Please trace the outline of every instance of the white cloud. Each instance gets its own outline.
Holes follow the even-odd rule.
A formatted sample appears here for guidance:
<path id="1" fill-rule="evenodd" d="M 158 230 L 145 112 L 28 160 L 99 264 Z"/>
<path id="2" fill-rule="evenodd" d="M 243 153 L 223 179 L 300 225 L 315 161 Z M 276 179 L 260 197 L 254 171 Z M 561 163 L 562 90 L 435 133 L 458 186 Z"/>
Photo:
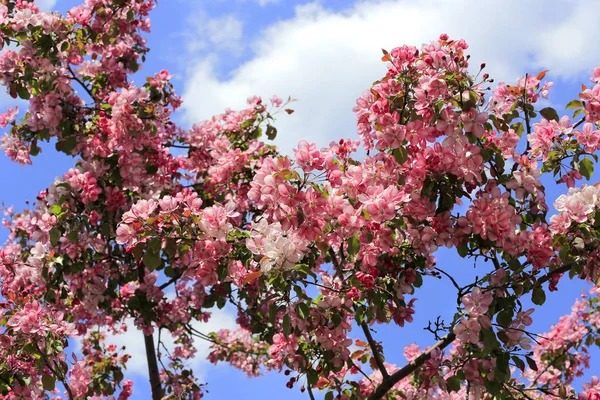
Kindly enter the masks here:
<path id="1" fill-rule="evenodd" d="M 279 3 L 279 0 L 253 0 L 262 7 L 264 7 L 268 5 L 275 4 Z"/>
<path id="2" fill-rule="evenodd" d="M 52 9 L 55 5 L 57 1 L 58 0 L 37 0 L 36 3 L 40 9 L 40 10 L 45 11 L 43 10 L 48 10 Z"/>
<path id="3" fill-rule="evenodd" d="M 362 2 L 343 12 L 333 12 L 316 3 L 297 6 L 294 18 L 276 22 L 264 29 L 252 45 L 254 56 L 240 65 L 224 80 L 218 74 L 218 57 L 191 57 L 183 99 L 186 123 L 194 123 L 221 112 L 227 107 L 241 108 L 248 96 L 257 94 L 266 99 L 273 94 L 300 99 L 293 106 L 296 114 L 281 117 L 277 123 L 280 132 L 277 143 L 288 153 L 301 138 L 325 146 L 332 140 L 344 137 L 355 137 L 354 117 L 351 111 L 357 97 L 385 72 L 385 66 L 380 60 L 382 48 L 390 49 L 403 44 L 420 45 L 438 37 L 443 31 L 455 38 L 465 38 L 469 44 L 472 64 L 476 69 L 482 61 L 488 63 L 486 69 L 497 82 L 501 80 L 511 81 L 529 71 L 537 72 L 543 67 L 551 70 L 549 77 L 573 78 L 599 64 L 600 42 L 584 39 L 598 36 L 600 27 L 587 17 L 600 13 L 600 1 L 562 1 L 544 2 L 513 0 L 477 2 L 473 1 L 428 0 L 418 1 L 388 1 Z"/>
<path id="4" fill-rule="evenodd" d="M 189 52 L 203 52 L 210 48 L 217 48 L 221 50 L 225 50 L 237 52 L 241 52 L 241 42 L 243 35 L 243 25 L 241 21 L 232 15 L 225 15 L 214 18 L 208 16 L 203 10 L 197 10 L 187 21 L 189 27 L 188 31 L 184 34 L 184 42 Z"/>
<path id="5" fill-rule="evenodd" d="M 142 332 L 138 330 L 134 324 L 133 319 L 126 319 L 127 333 L 119 335 L 108 335 L 105 342 L 116 345 L 119 349 L 124 345 L 126 348 L 125 353 L 132 355 L 127 364 L 127 372 L 141 376 L 148 377 L 148 371 L 144 341 Z M 192 327 L 198 331 L 206 334 L 223 329 L 228 329 L 232 330 L 236 329 L 235 316 L 224 310 L 216 310 L 212 312 L 210 320 L 206 323 L 196 321 L 192 323 Z M 198 338 L 194 338 L 194 345 L 197 350 L 195 358 L 188 361 L 188 365 L 196 372 L 196 377 L 202 379 L 203 369 L 203 365 L 207 363 L 206 357 L 208 356 L 210 343 Z M 168 332 L 163 331 L 161 335 L 161 340 L 170 352 L 174 349 L 173 339 Z M 158 339 L 158 332 L 156 329 L 154 335 L 155 347 Z M 163 363 L 167 361 L 166 355 L 163 350 Z"/>

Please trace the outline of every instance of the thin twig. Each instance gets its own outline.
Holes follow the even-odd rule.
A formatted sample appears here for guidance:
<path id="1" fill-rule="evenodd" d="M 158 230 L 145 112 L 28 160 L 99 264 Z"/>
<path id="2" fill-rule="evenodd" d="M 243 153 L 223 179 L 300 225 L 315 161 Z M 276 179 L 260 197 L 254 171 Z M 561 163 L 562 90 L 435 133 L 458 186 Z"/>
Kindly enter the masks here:
<path id="1" fill-rule="evenodd" d="M 95 101 L 97 100 L 95 97 L 95 96 L 83 81 L 78 78 L 73 70 L 72 70 L 70 65 L 68 65 L 67 68 L 72 75 L 70 78 L 74 80 L 81 85 L 91 98 Z"/>
<path id="2" fill-rule="evenodd" d="M 373 338 L 371 334 L 370 329 L 366 322 L 362 321 L 360 325 L 364 333 L 370 347 L 373 353 L 373 356 L 377 365 L 377 366 L 385 380 L 390 377 L 384 365 L 381 352 L 379 350 L 377 344 Z"/>

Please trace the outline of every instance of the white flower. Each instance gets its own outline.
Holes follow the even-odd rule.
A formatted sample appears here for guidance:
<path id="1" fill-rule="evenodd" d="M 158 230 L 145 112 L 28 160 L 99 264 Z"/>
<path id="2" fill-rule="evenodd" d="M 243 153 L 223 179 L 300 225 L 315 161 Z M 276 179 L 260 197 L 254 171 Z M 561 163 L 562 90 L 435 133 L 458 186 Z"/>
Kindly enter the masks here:
<path id="1" fill-rule="evenodd" d="M 290 238 L 282 236 L 275 237 L 269 236 L 264 243 L 264 256 L 261 262 L 261 270 L 263 273 L 267 273 L 273 268 L 280 270 L 290 270 L 302 257 L 302 253 L 297 247 L 295 242 Z"/>

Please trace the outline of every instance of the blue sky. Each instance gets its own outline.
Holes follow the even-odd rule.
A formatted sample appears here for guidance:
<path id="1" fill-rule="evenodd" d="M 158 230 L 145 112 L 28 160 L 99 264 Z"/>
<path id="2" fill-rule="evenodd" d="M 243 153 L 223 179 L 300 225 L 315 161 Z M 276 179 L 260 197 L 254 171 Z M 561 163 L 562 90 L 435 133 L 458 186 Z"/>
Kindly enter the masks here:
<path id="1" fill-rule="evenodd" d="M 384 74 L 386 66 L 380 62 L 381 49 L 407 44 L 419 46 L 446 31 L 452 37 L 463 37 L 469 42 L 474 67 L 487 61 L 487 70 L 497 81 L 512 82 L 524 73 L 550 69 L 548 77 L 557 83 L 551 94 L 550 104 L 563 104 L 575 97 L 581 82 L 587 83 L 592 68 L 600 65 L 600 42 L 585 40 L 600 35 L 600 26 L 593 21 L 583 23 L 589 15 L 599 15 L 600 3 L 592 1 L 556 1 L 526 2 L 515 0 L 482 2 L 432 0 L 418 1 L 364 1 L 210 0 L 161 0 L 151 16 L 153 31 L 148 38 L 151 51 L 146 64 L 134 79 L 139 83 L 164 67 L 173 73 L 175 87 L 184 100 L 184 107 L 174 118 L 185 128 L 229 107 L 242 107 L 247 96 L 258 95 L 267 98 L 274 94 L 299 99 L 293 106 L 297 113 L 280 117 L 277 144 L 287 153 L 302 139 L 317 142 L 321 147 L 340 137 L 356 138 L 352 107 L 359 93 Z M 454 311 L 455 297 L 448 282 L 428 279 L 424 289 L 417 293 L 415 321 L 404 329 L 377 327 L 376 339 L 383 340 L 388 361 L 403 364 L 402 349 L 407 344 L 416 342 L 424 346 L 434 343 L 433 337 L 422 329 L 439 314 L 449 319 Z M 21 167 L 0 156 L 0 200 L 18 209 L 74 164 L 73 159 L 54 153 L 52 146 L 45 146 L 32 166 Z M 215 367 L 200 360 L 193 364 L 199 375 L 208 383 L 209 399 L 307 398 L 297 390 L 286 389 L 284 377 L 273 374 L 252 381 L 240 372 L 225 366 Z M 569 310 L 584 284 L 564 280 L 559 291 L 549 295 L 546 305 L 535 312 L 534 331 L 543 332 Z M 470 262 L 465 262 L 452 251 L 439 251 L 439 265 L 466 283 L 477 273 Z M 138 358 L 129 368 L 127 377 L 134 380 L 134 399 L 145 399 L 148 395 L 143 360 Z M 203 331 L 231 326 L 233 318 L 229 310 L 219 314 Z M 132 333 L 115 340 L 129 345 L 135 358 L 139 356 L 141 335 Z M 44 6 L 63 12 L 80 2 L 73 0 L 44 0 Z M 552 201 L 561 193 L 548 181 L 548 201 Z M 2 93 L 0 103 L 3 108 L 13 105 L 12 100 Z M 0 229 L 0 242 L 5 240 L 6 232 Z M 600 371 L 600 363 L 597 359 L 592 367 Z M 352 336 L 362 338 L 357 330 Z M 597 172 L 592 182 L 599 181 Z"/>

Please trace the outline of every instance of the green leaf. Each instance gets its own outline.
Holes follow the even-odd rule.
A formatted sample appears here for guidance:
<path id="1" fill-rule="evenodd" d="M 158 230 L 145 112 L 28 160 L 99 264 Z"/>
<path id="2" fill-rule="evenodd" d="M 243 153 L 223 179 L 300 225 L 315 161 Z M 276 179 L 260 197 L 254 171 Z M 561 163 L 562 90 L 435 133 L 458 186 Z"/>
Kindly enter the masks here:
<path id="1" fill-rule="evenodd" d="M 319 375 L 315 370 L 311 369 L 310 368 L 307 372 L 307 382 L 311 387 L 315 385 L 318 381 Z"/>
<path id="2" fill-rule="evenodd" d="M 508 265 L 509 267 L 512 271 L 516 271 L 520 269 L 522 265 L 518 258 L 513 258 L 509 263 Z"/>
<path id="3" fill-rule="evenodd" d="M 506 308 L 500 312 L 497 316 L 497 323 L 503 327 L 507 327 L 512 321 L 513 315 L 513 310 L 509 308 Z"/>
<path id="4" fill-rule="evenodd" d="M 509 357 L 507 353 L 502 353 L 497 355 L 496 360 L 495 376 L 495 380 L 502 383 L 507 382 L 510 378 Z"/>
<path id="5" fill-rule="evenodd" d="M 165 275 L 169 278 L 173 278 L 177 276 L 178 274 L 178 272 L 171 266 L 169 266 L 164 269 L 164 271 Z"/>
<path id="6" fill-rule="evenodd" d="M 519 122 L 515 123 L 510 126 L 515 132 L 519 137 L 519 138 L 523 135 L 524 131 L 524 126 L 522 122 Z"/>
<path id="7" fill-rule="evenodd" d="M 469 251 L 469 250 L 466 244 L 461 244 L 461 245 L 457 247 L 458 254 L 463 258 L 467 256 Z"/>
<path id="8" fill-rule="evenodd" d="M 573 101 L 569 101 L 566 106 L 565 109 L 574 109 L 578 108 L 583 107 L 583 103 L 579 100 L 571 100 Z"/>
<path id="9" fill-rule="evenodd" d="M 570 251 L 570 249 L 569 245 L 563 245 L 559 251 L 559 258 L 564 262 L 566 262 L 568 259 Z"/>
<path id="10" fill-rule="evenodd" d="M 496 152 L 495 159 L 495 161 L 499 171 L 504 171 L 505 167 L 505 160 L 501 152 Z"/>
<path id="11" fill-rule="evenodd" d="M 157 237 L 155 237 L 148 241 L 148 246 L 147 244 L 148 251 L 159 253 L 161 248 L 162 242 L 161 238 Z"/>
<path id="12" fill-rule="evenodd" d="M 146 267 L 151 271 L 152 271 L 162 265 L 162 260 L 160 256 L 161 240 L 160 238 L 152 238 L 148 243 L 146 251 L 143 258 L 143 262 Z"/>
<path id="13" fill-rule="evenodd" d="M 393 150 L 393 155 L 398 163 L 401 164 L 403 164 L 407 159 L 407 155 L 406 150 L 402 147 L 400 147 Z"/>
<path id="14" fill-rule="evenodd" d="M 575 118 L 581 114 L 584 113 L 586 113 L 586 109 L 585 108 L 581 108 L 577 110 L 573 113 L 573 118 Z"/>
<path id="15" fill-rule="evenodd" d="M 270 306 L 268 315 L 269 321 L 272 325 L 273 324 L 277 315 L 278 310 L 278 306 L 274 303 Z"/>
<path id="16" fill-rule="evenodd" d="M 147 163 L 145 167 L 146 173 L 150 175 L 153 175 L 157 173 L 158 171 L 158 166 L 154 165 L 150 163 Z"/>
<path id="17" fill-rule="evenodd" d="M 30 155 L 33 156 L 37 156 L 39 153 L 41 149 L 36 145 L 34 144 L 32 144 L 30 148 Z"/>
<path id="18" fill-rule="evenodd" d="M 327 393 L 326 394 L 324 398 L 324 400 L 333 400 L 334 396 L 334 392 L 331 391 Z"/>
<path id="19" fill-rule="evenodd" d="M 78 273 L 82 272 L 85 268 L 85 264 L 81 262 L 76 262 L 70 266 L 69 271 L 72 273 Z"/>
<path id="20" fill-rule="evenodd" d="M 500 345 L 493 330 L 489 329 L 485 329 L 481 331 L 483 336 L 483 343 L 485 347 L 485 348 L 489 350 L 498 348 Z"/>
<path id="21" fill-rule="evenodd" d="M 291 333 L 290 317 L 289 314 L 285 314 L 283 318 L 282 328 L 285 336 L 289 336 Z"/>
<path id="22" fill-rule="evenodd" d="M 140 299 L 136 296 L 132 297 L 127 301 L 127 303 L 128 307 L 134 310 L 136 310 L 140 308 Z"/>
<path id="23" fill-rule="evenodd" d="M 594 164 L 591 159 L 587 158 L 581 160 L 580 163 L 579 171 L 581 175 L 585 177 L 589 180 L 593 174 L 594 172 Z"/>
<path id="24" fill-rule="evenodd" d="M 449 392 L 457 392 L 459 391 L 461 387 L 461 383 L 460 379 L 456 376 L 452 376 L 446 380 L 446 384 Z"/>
<path id="25" fill-rule="evenodd" d="M 138 243 L 134 248 L 132 252 L 135 258 L 135 259 L 139 261 L 142 257 L 144 248 L 145 248 L 145 243 Z"/>
<path id="26" fill-rule="evenodd" d="M 61 235 L 59 230 L 57 228 L 53 228 L 49 231 L 50 241 L 53 246 L 55 246 L 57 245 Z"/>
<path id="27" fill-rule="evenodd" d="M 483 160 L 483 162 L 487 162 L 491 160 L 492 156 L 492 151 L 489 149 L 483 149 L 485 150 L 481 150 L 480 155 L 482 156 Z"/>
<path id="28" fill-rule="evenodd" d="M 60 205 L 53 205 L 50 209 L 51 213 L 55 215 L 58 215 L 62 213 L 62 209 Z"/>
<path id="29" fill-rule="evenodd" d="M 558 122 L 559 121 L 559 117 L 557 113 L 554 109 L 550 107 L 547 107 L 540 110 L 540 113 L 545 119 L 550 120 L 554 120 Z"/>
<path id="30" fill-rule="evenodd" d="M 310 316 L 310 307 L 305 303 L 298 303 L 296 306 L 296 311 L 298 315 L 302 320 L 307 320 Z"/>
<path id="31" fill-rule="evenodd" d="M 497 399 L 501 398 L 500 393 L 503 387 L 503 383 L 500 382 L 496 380 L 485 380 L 484 384 L 486 389 L 487 393 L 494 396 L 491 398 Z"/>
<path id="32" fill-rule="evenodd" d="M 266 131 L 266 135 L 269 140 L 274 140 L 276 137 L 277 133 L 277 129 L 274 127 L 270 125 L 268 125 Z"/>
<path id="33" fill-rule="evenodd" d="M 42 377 L 42 385 L 44 390 L 51 391 L 55 389 L 55 379 L 52 375 L 43 374 Z"/>
<path id="34" fill-rule="evenodd" d="M 174 258 L 177 252 L 177 245 L 176 240 L 172 238 L 168 238 L 166 242 L 164 251 L 169 257 Z"/>
<path id="35" fill-rule="evenodd" d="M 143 262 L 145 266 L 150 270 L 148 271 L 153 271 L 161 265 L 161 260 L 160 256 L 155 253 L 151 252 L 146 252 L 143 258 Z"/>
<path id="36" fill-rule="evenodd" d="M 67 237 L 71 243 L 77 243 L 79 238 L 79 235 L 77 231 L 72 231 L 67 234 Z"/>
<path id="37" fill-rule="evenodd" d="M 66 138 L 67 139 L 57 141 L 56 146 L 57 150 L 70 155 L 72 151 L 76 146 L 77 144 L 77 140 L 75 136 L 70 136 Z"/>
<path id="38" fill-rule="evenodd" d="M 523 360 L 520 358 L 516 356 L 512 356 L 511 358 L 517 367 L 523 372 L 524 372 L 525 368 L 525 364 Z"/>
<path id="39" fill-rule="evenodd" d="M 590 347 L 594 342 L 594 337 L 591 335 L 587 336 L 587 337 L 585 341 L 585 345 L 588 347 Z"/>
<path id="40" fill-rule="evenodd" d="M 334 324 L 335 328 L 336 327 L 340 325 L 342 321 L 342 317 L 338 314 L 336 313 L 332 315 L 331 319 Z"/>
<path id="41" fill-rule="evenodd" d="M 179 253 L 181 257 L 183 256 L 191 250 L 191 246 L 189 244 L 183 243 L 179 245 Z"/>
<path id="42" fill-rule="evenodd" d="M 528 356 L 525 356 L 526 361 L 529 367 L 530 368 L 534 371 L 538 371 L 538 367 L 535 361 Z"/>
<path id="43" fill-rule="evenodd" d="M 538 286 L 533 289 L 532 296 L 532 302 L 537 305 L 540 306 L 544 304 L 546 300 L 546 294 L 543 288 L 539 286 Z"/>
<path id="44" fill-rule="evenodd" d="M 416 273 L 415 276 L 415 280 L 413 283 L 414 287 L 419 288 L 422 286 L 423 282 L 423 278 L 421 274 L 420 273 Z"/>
<path id="45" fill-rule="evenodd" d="M 30 94 L 27 88 L 23 86 L 19 85 L 18 87 L 17 85 L 17 93 L 20 98 L 24 100 L 28 100 L 30 98 Z"/>
<path id="46" fill-rule="evenodd" d="M 358 238 L 356 234 L 350 238 L 347 239 L 347 249 L 349 256 L 353 256 L 357 254 L 360 248 L 360 243 Z"/>

